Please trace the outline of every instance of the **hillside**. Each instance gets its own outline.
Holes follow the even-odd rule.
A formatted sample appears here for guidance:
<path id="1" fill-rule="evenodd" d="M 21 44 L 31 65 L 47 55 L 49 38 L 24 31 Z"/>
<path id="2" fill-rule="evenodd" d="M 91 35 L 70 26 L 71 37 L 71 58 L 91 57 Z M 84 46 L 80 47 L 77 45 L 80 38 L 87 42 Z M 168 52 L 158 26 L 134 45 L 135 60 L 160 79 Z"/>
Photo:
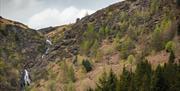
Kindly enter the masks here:
<path id="1" fill-rule="evenodd" d="M 13 91 L 17 89 L 18 88 L 19 80 L 19 75 L 22 68 L 30 68 L 37 64 L 38 57 L 39 57 L 43 54 L 43 50 L 44 50 L 42 46 L 46 43 L 45 42 L 44 36 L 35 30 L 29 28 L 25 25 L 21 23 L 5 19 L 1 17 L 0 20 L 1 24 L 0 29 L 0 38 L 1 36 L 0 43 L 0 73 L 1 71 L 0 78 L 0 89 L 3 89 L 3 91 Z"/>
<path id="2" fill-rule="evenodd" d="M 109 6 L 94 13 L 77 20 L 74 24 L 45 28 L 38 30 L 34 30 L 27 27 L 26 25 L 2 18 L 0 18 L 1 26 L 0 34 L 1 40 L 0 49 L 0 66 L 0 77 L 2 81 L 0 83 L 0 89 L 7 89 L 7 91 L 18 91 L 19 71 L 24 68 L 28 68 L 32 76 L 32 85 L 26 88 L 29 91 L 85 91 L 89 89 L 92 90 L 103 91 L 103 85 L 99 87 L 97 85 L 104 81 L 99 82 L 100 78 L 105 79 L 107 78 L 101 75 L 110 71 L 110 74 L 115 75 L 125 74 L 124 80 L 129 73 L 129 77 L 133 77 L 136 78 L 136 73 L 141 72 L 145 72 L 151 70 L 153 75 L 154 75 L 151 80 L 155 78 L 159 71 L 163 69 L 168 71 L 173 70 L 174 78 L 172 82 L 174 89 L 169 86 L 169 89 L 173 91 L 178 91 L 180 88 L 178 88 L 179 81 L 175 80 L 180 78 L 178 76 L 180 73 L 179 69 L 180 53 L 180 6 L 178 6 L 178 0 L 126 0 Z M 45 42 L 48 38 L 52 41 L 52 45 L 48 47 L 49 51 L 42 59 L 47 47 Z M 133 89 L 129 90 L 116 87 L 118 88 L 114 90 L 111 88 L 106 88 L 106 90 L 111 89 L 112 91 L 133 91 Z M 135 91 L 137 91 L 144 87 L 138 87 L 141 83 L 139 83 Z M 173 58 L 173 66 L 168 64 Z M 16 75 L 12 77 L 5 77 L 8 75 Z M 121 75 L 119 79 L 124 78 Z M 175 57 L 171 58 L 174 53 Z M 119 84 L 124 81 L 120 80 Z M 145 89 L 141 89 L 142 91 L 146 91 Z M 146 77 L 141 77 L 146 80 Z M 147 64 L 144 60 L 147 60 Z M 157 73 L 155 72 L 157 67 Z M 136 81 L 136 79 L 130 81 Z M 115 83 L 113 80 L 112 84 Z M 148 81 L 147 84 L 149 86 Z"/>

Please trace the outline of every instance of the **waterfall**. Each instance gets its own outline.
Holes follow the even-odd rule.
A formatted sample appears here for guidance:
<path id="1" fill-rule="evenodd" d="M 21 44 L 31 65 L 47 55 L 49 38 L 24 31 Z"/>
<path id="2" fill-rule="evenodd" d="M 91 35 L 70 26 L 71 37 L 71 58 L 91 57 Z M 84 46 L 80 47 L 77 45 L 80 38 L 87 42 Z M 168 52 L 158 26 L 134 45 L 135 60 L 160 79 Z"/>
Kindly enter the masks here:
<path id="1" fill-rule="evenodd" d="M 45 55 L 44 54 L 40 57 L 43 59 Z"/>
<path id="2" fill-rule="evenodd" d="M 47 56 L 49 49 L 49 48 L 47 48 L 45 53 Z"/>
<path id="3" fill-rule="evenodd" d="M 26 84 L 28 86 L 29 86 L 31 82 L 30 76 L 28 71 L 25 69 L 21 72 L 20 83 L 20 91 L 25 91 Z"/>
<path id="4" fill-rule="evenodd" d="M 52 42 L 48 39 L 46 39 L 46 43 L 49 43 L 47 44 L 52 45 Z"/>
<path id="5" fill-rule="evenodd" d="M 52 42 L 48 39 L 46 39 L 46 45 L 47 47 L 45 53 L 41 56 L 42 60 L 46 54 L 47 56 L 49 49 L 49 48 L 52 44 Z"/>
<path id="6" fill-rule="evenodd" d="M 24 76 L 24 80 L 26 85 L 30 85 L 30 80 L 28 71 L 25 69 L 24 72 L 25 72 Z"/>

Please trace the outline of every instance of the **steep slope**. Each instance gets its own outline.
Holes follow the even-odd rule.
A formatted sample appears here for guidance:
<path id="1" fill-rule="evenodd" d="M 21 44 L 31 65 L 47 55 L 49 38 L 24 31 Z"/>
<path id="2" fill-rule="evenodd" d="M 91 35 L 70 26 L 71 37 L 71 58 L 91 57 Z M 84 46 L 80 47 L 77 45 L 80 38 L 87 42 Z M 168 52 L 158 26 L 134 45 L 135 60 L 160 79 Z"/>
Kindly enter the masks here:
<path id="1" fill-rule="evenodd" d="M 46 35 L 53 36 L 52 39 L 54 41 L 54 45 L 50 49 L 50 51 L 44 60 L 51 62 L 50 63 L 47 68 L 48 72 L 50 72 L 48 80 L 42 80 L 38 82 L 33 89 L 44 90 L 50 90 L 51 87 L 53 90 L 66 89 L 75 89 L 78 91 L 84 91 L 90 87 L 94 88 L 99 77 L 103 70 L 108 70 L 111 68 L 116 73 L 121 72 L 124 65 L 128 68 L 135 68 L 140 59 L 145 58 L 152 64 L 154 68 L 159 64 L 163 64 L 168 61 L 169 55 L 168 50 L 173 50 L 175 53 L 177 63 L 180 58 L 180 52 L 179 30 L 180 12 L 178 7 L 175 1 L 171 0 L 139 0 L 133 1 L 129 0 L 114 4 L 108 7 L 98 11 L 91 15 L 86 16 L 79 20 L 75 23 L 64 28 L 56 28 L 49 31 L 53 31 L 46 34 Z M 88 60 L 92 66 L 92 70 L 89 72 L 87 72 L 86 68 L 83 64 L 83 60 Z M 70 73 L 72 76 L 68 77 Z"/>
<path id="2" fill-rule="evenodd" d="M 30 70 L 29 68 L 33 67 L 37 62 L 38 57 L 40 57 L 43 53 L 44 51 L 43 46 L 45 45 L 45 41 L 44 36 L 35 30 L 29 28 L 25 25 L 18 22 L 12 21 L 1 17 L 0 20 L 0 90 L 7 91 L 18 91 L 19 81 L 20 71 L 24 69 L 23 68 Z"/>
<path id="3" fill-rule="evenodd" d="M 148 1 L 146 0 L 138 0 L 135 2 L 130 2 L 126 1 L 115 4 L 101 10 L 100 10 L 93 14 L 85 17 L 78 21 L 74 24 L 62 34 L 62 39 L 57 40 L 59 41 L 56 45 L 55 49 L 59 48 L 60 51 L 64 51 L 65 50 L 60 50 L 62 44 L 62 47 L 67 46 L 66 48 L 71 50 L 67 50 L 70 52 L 74 49 L 80 50 L 79 45 L 78 48 L 75 44 L 80 45 L 85 39 L 84 33 L 88 31 L 88 26 L 94 27 L 93 28 L 95 33 L 99 35 L 94 37 L 98 37 L 97 40 L 100 41 L 104 40 L 105 32 L 102 30 L 107 30 L 107 35 L 108 39 L 112 39 L 116 37 L 117 35 L 122 37 L 127 36 L 131 37 L 132 38 L 130 39 L 135 38 L 132 40 L 137 42 L 134 44 L 140 44 L 138 45 L 145 44 L 151 42 L 149 38 L 150 38 L 152 33 L 156 28 L 156 26 L 161 26 L 161 23 L 166 22 L 164 23 L 169 23 L 171 24 L 166 24 L 165 27 L 170 27 L 172 23 L 172 25 L 177 25 L 177 23 L 179 19 L 179 11 L 176 7 L 176 5 L 174 1 L 159 1 L 157 2 L 153 0 Z M 51 57 L 50 56 L 51 60 L 55 60 L 52 57 L 56 58 L 63 53 L 65 52 L 61 52 L 62 53 L 58 53 L 57 52 L 57 57 L 55 56 L 56 54 L 55 54 Z M 74 55 L 71 53 L 64 53 L 68 55 L 67 57 Z M 63 56 L 59 56 L 60 57 L 65 57 Z M 96 39 L 92 39 L 93 41 Z M 164 29 L 167 30 L 169 29 Z"/>
<path id="4" fill-rule="evenodd" d="M 27 90 L 38 91 L 85 91 L 89 88 L 95 88 L 97 84 L 98 79 L 104 71 L 108 71 L 111 69 L 117 74 L 122 72 L 124 66 L 129 70 L 134 71 L 137 63 L 139 63 L 141 59 L 146 59 L 150 62 L 155 70 L 157 65 L 167 63 L 169 56 L 169 51 L 174 51 L 177 64 L 180 57 L 180 11 L 175 0 L 129 0 L 120 2 L 98 11 L 81 19 L 77 19 L 76 23 L 68 25 L 40 29 L 41 34 L 35 30 L 30 29 L 24 25 L 19 23 L 1 18 L 1 26 L 0 37 L 1 45 L 0 43 L 1 52 L 0 75 L 2 80 L 0 84 L 0 89 L 15 90 L 18 85 L 19 71 L 24 67 L 22 66 L 29 67 L 32 74 L 33 82 L 31 86 L 27 87 Z M 53 45 L 48 47 L 49 51 L 42 59 L 41 57 L 47 49 L 45 43 L 45 37 L 49 37 L 52 41 Z M 10 74 L 15 75 L 14 77 L 4 77 Z M 8 67 L 4 64 L 10 65 Z M 45 35 L 41 35 L 42 32 Z"/>

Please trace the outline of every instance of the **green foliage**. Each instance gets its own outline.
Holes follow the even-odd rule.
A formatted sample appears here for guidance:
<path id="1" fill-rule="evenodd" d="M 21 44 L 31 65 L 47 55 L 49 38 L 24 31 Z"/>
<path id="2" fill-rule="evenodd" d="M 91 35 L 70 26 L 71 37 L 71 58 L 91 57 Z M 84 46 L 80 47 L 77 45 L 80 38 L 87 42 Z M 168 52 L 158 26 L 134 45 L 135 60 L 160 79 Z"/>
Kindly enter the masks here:
<path id="1" fill-rule="evenodd" d="M 85 59 L 87 60 L 83 60 L 82 63 L 82 64 L 85 68 L 87 72 L 88 72 L 92 70 L 92 66 L 90 62 L 88 61 L 90 60 Z"/>
<path id="2" fill-rule="evenodd" d="M 118 43 L 118 47 L 120 54 L 120 56 L 124 59 L 126 59 L 128 56 L 129 55 L 133 53 L 133 51 L 132 51 L 135 47 L 134 43 L 131 39 L 131 38 L 128 37 L 126 38 L 122 41 L 120 41 L 119 45 Z"/>
<path id="3" fill-rule="evenodd" d="M 163 70 L 161 66 L 159 64 L 152 78 L 152 84 L 151 82 L 152 88 L 151 87 L 152 91 L 168 91 L 168 86 L 166 85 L 168 85 L 163 75 Z"/>
<path id="4" fill-rule="evenodd" d="M 65 85 L 64 91 L 76 91 L 75 88 L 75 84 L 73 82 L 69 82 L 69 83 Z"/>
<path id="5" fill-rule="evenodd" d="M 157 51 L 159 51 L 163 49 L 163 43 L 162 34 L 160 28 L 157 26 L 152 35 L 152 40 L 151 38 L 152 42 L 151 40 L 152 44 L 151 42 L 153 49 L 155 49 Z"/>
<path id="6" fill-rule="evenodd" d="M 100 27 L 98 34 L 101 40 L 105 38 L 107 38 L 111 31 L 110 30 L 107 26 L 105 27 Z"/>
<path id="7" fill-rule="evenodd" d="M 128 16 L 127 12 L 121 12 L 120 15 L 120 22 L 119 23 L 120 27 L 120 31 L 119 31 L 121 34 L 125 32 L 127 29 L 129 25 L 128 19 L 130 19 L 126 16 Z"/>
<path id="8" fill-rule="evenodd" d="M 173 30 L 169 30 L 171 26 L 172 25 L 171 20 L 166 17 L 164 17 L 164 18 L 159 25 L 156 25 L 156 27 L 153 33 L 152 34 L 152 39 L 151 40 L 152 44 L 151 42 L 153 49 L 156 49 L 154 50 L 159 51 L 165 48 L 165 44 L 169 41 L 172 40 L 173 36 L 174 38 L 174 31 Z"/>
<path id="9" fill-rule="evenodd" d="M 174 60 L 175 56 L 174 55 L 172 51 L 169 60 L 170 62 L 169 62 L 163 66 L 160 66 L 160 65 L 154 70 L 152 70 L 151 66 L 148 62 L 141 59 L 137 65 L 137 66 L 134 73 L 130 71 L 126 70 L 126 68 L 123 68 L 123 71 L 119 79 L 115 80 L 117 76 L 113 75 L 108 75 L 107 73 L 103 73 L 103 76 L 100 78 L 98 86 L 96 90 L 97 91 L 179 91 L 180 89 L 179 82 L 180 84 L 179 76 L 180 78 L 180 72 L 179 70 L 180 64 L 177 64 L 173 62 L 170 61 L 173 60 Z M 109 80 L 108 78 L 115 79 L 113 80 Z M 113 73 L 108 73 L 111 74 Z M 112 89 L 115 88 L 117 89 Z M 117 85 L 114 85 L 115 84 Z"/>
<path id="10" fill-rule="evenodd" d="M 99 45 L 98 40 L 95 40 L 91 48 L 91 55 L 94 57 L 98 56 L 97 55 L 97 51 L 99 47 Z"/>
<path id="11" fill-rule="evenodd" d="M 12 68 L 14 67 L 10 64 L 6 62 L 5 63 L 5 59 L 4 61 L 0 56 L 0 86 L 2 87 L 6 87 L 8 89 L 15 89 L 17 87 L 18 83 L 18 73 L 16 73 L 16 68 Z"/>
<path id="12" fill-rule="evenodd" d="M 133 55 L 129 55 L 127 59 L 128 61 L 129 62 L 131 63 L 129 64 L 133 64 L 135 61 L 135 57 Z"/>
<path id="13" fill-rule="evenodd" d="M 105 34 L 106 36 L 105 32 L 105 28 L 104 27 L 100 27 L 99 31 L 99 35 L 102 36 L 102 39 L 105 38 Z"/>
<path id="14" fill-rule="evenodd" d="M 70 81 L 75 82 L 75 75 L 74 70 L 72 65 L 68 67 L 67 75 Z"/>
<path id="15" fill-rule="evenodd" d="M 75 80 L 75 75 L 74 70 L 72 65 L 68 65 L 64 60 L 60 65 L 62 67 L 64 76 L 63 75 L 64 79 L 65 84 L 66 83 L 71 82 L 75 82 L 76 78 Z"/>
<path id="16" fill-rule="evenodd" d="M 116 91 L 131 91 L 134 89 L 133 85 L 135 84 L 132 84 L 133 79 L 132 76 L 132 72 L 129 72 L 129 71 L 125 69 L 125 66 L 123 69 L 122 75 L 121 73 L 120 78 L 117 83 L 117 87 Z"/>
<path id="17" fill-rule="evenodd" d="M 170 41 L 166 43 L 165 47 L 166 51 L 168 51 L 169 52 L 174 50 L 175 48 L 175 43 L 172 41 Z"/>
<path id="18" fill-rule="evenodd" d="M 106 72 L 105 71 L 102 75 L 102 78 L 99 79 L 99 84 L 98 82 L 97 87 L 96 91 L 115 91 L 116 89 L 116 84 L 117 80 L 116 75 L 113 73 L 112 68 L 109 73 L 109 74 L 108 76 Z"/>
<path id="19" fill-rule="evenodd" d="M 47 50 L 46 49 L 45 44 L 43 45 L 44 44 L 40 45 L 37 47 L 38 52 L 43 53 Z"/>
<path id="20" fill-rule="evenodd" d="M 89 53 L 89 51 L 92 45 L 93 45 L 93 41 L 83 40 L 83 41 L 80 46 L 81 53 L 84 54 L 88 55 Z"/>
<path id="21" fill-rule="evenodd" d="M 0 32 L 3 36 L 7 36 L 8 35 L 8 31 L 6 30 L 6 26 L 2 24 L 1 26 L 0 24 Z"/>
<path id="22" fill-rule="evenodd" d="M 110 29 L 106 26 L 104 31 L 105 33 L 106 38 L 110 33 Z"/>
<path id="23" fill-rule="evenodd" d="M 157 12 L 158 12 L 160 5 L 160 1 L 158 0 L 151 0 L 150 10 L 151 14 L 153 14 Z"/>
<path id="24" fill-rule="evenodd" d="M 88 27 L 86 32 L 84 32 L 83 36 L 84 36 L 83 40 L 80 45 L 80 50 L 82 54 L 84 54 L 88 55 L 90 51 L 89 51 L 93 45 L 95 41 L 96 42 L 98 38 L 98 32 L 97 34 L 94 30 L 94 28 L 92 24 L 88 24 Z"/>
<path id="25" fill-rule="evenodd" d="M 133 40 L 137 40 L 138 36 L 137 30 L 138 32 L 138 30 L 136 26 L 129 25 L 128 30 L 128 36 Z"/>
<path id="26" fill-rule="evenodd" d="M 95 57 L 97 53 L 97 50 L 99 46 L 99 41 L 103 40 L 103 39 L 107 38 L 111 31 L 110 30 L 106 25 L 106 27 L 102 26 L 104 27 L 100 27 L 99 31 L 95 31 L 93 24 L 89 23 L 87 29 L 88 30 L 84 32 L 83 36 L 83 40 L 81 41 L 80 48 L 80 53 L 86 55 L 90 56 L 94 56 Z"/>
<path id="27" fill-rule="evenodd" d="M 174 52 L 172 51 L 170 52 L 169 63 L 174 63 L 175 57 Z"/>
<path id="28" fill-rule="evenodd" d="M 149 91 L 151 90 L 147 90 L 151 88 L 149 86 L 151 82 L 151 78 L 152 72 L 151 65 L 146 61 L 139 61 L 141 62 L 137 64 L 137 67 L 135 72 L 135 76 L 134 79 L 136 80 L 134 80 L 136 84 L 135 87 L 137 87 L 136 91 L 140 90 L 141 91 Z"/>
<path id="29" fill-rule="evenodd" d="M 99 84 L 97 84 L 97 88 L 98 90 L 97 91 L 99 90 L 100 91 L 106 90 L 108 86 L 107 82 L 107 78 L 108 76 L 106 72 L 104 71 L 101 78 L 99 80 Z"/>
<path id="30" fill-rule="evenodd" d="M 52 81 L 50 81 L 49 87 L 48 87 L 50 91 L 56 91 L 56 85 L 55 87 L 56 83 L 53 79 Z"/>
<path id="31" fill-rule="evenodd" d="M 85 39 L 93 40 L 97 38 L 97 34 L 94 30 L 94 28 L 93 24 L 88 24 L 87 30 L 86 33 L 85 31 L 83 35 Z"/>
<path id="32" fill-rule="evenodd" d="M 170 27 L 172 23 L 170 19 L 167 17 L 163 17 L 165 18 L 161 21 L 160 26 L 160 30 L 163 31 L 167 31 L 169 27 Z"/>

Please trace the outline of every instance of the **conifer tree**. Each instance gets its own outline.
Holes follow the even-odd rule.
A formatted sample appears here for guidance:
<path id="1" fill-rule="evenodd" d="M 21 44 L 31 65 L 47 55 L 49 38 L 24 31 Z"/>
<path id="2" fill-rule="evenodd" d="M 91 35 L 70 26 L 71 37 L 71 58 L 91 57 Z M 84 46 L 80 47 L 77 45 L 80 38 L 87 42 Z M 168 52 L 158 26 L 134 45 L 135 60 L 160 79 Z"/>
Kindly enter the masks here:
<path id="1" fill-rule="evenodd" d="M 125 69 L 125 68 L 124 66 L 123 70 L 122 74 L 121 74 L 119 79 L 117 83 L 117 87 L 116 91 L 131 91 L 131 88 L 129 87 L 133 87 L 130 85 L 134 85 L 129 82 L 133 82 L 130 80 L 132 80 L 131 75 L 131 73 Z"/>
<path id="2" fill-rule="evenodd" d="M 149 85 L 150 85 L 152 71 L 151 66 L 147 61 L 148 60 L 144 61 L 141 61 L 138 65 L 137 63 L 137 67 L 135 73 L 135 79 L 134 77 L 136 86 L 136 91 L 140 91 L 138 90 L 145 91 L 149 91 L 150 89 Z M 145 88 L 147 89 L 144 89 Z"/>
<path id="3" fill-rule="evenodd" d="M 174 52 L 172 50 L 170 53 L 169 59 L 169 63 L 174 63 L 175 57 Z"/>
<path id="4" fill-rule="evenodd" d="M 163 74 L 163 70 L 161 66 L 159 64 L 152 78 L 151 87 L 151 91 L 169 91 L 168 88 L 169 88 L 168 85 L 167 80 L 164 78 Z"/>
<path id="5" fill-rule="evenodd" d="M 99 79 L 99 84 L 97 84 L 97 88 L 96 91 L 115 91 L 116 89 L 116 84 L 117 80 L 116 75 L 113 73 L 112 68 L 109 73 L 109 75 L 105 72 L 103 73 L 102 78 Z"/>

